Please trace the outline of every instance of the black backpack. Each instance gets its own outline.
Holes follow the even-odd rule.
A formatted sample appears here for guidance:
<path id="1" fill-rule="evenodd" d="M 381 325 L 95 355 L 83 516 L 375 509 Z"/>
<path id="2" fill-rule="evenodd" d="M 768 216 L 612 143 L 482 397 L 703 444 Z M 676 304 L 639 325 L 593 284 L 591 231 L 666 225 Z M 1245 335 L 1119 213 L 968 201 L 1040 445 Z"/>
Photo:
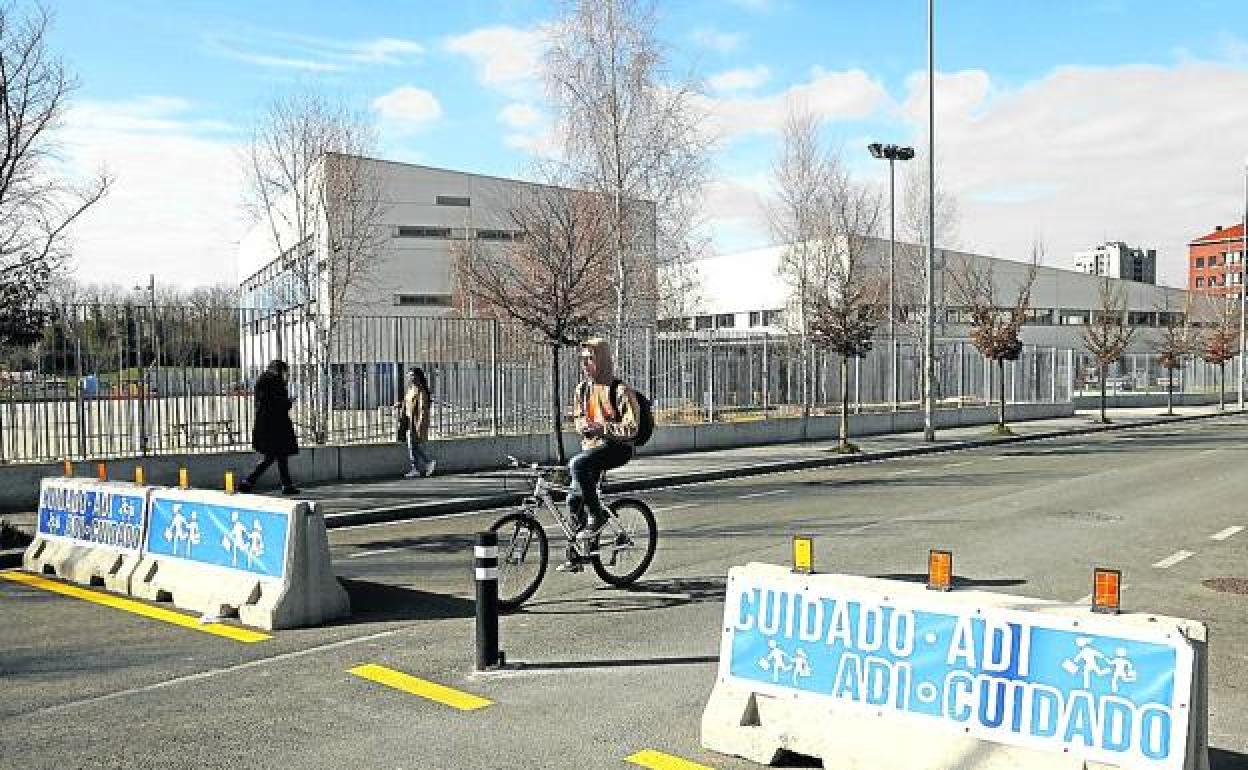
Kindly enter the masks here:
<path id="1" fill-rule="evenodd" d="M 643 446 L 650 440 L 654 430 L 654 420 L 652 402 L 641 391 L 634 389 L 634 393 L 638 404 L 638 412 L 637 419 L 638 427 L 636 435 L 630 443 L 637 447 Z M 609 397 L 612 409 L 618 416 L 620 412 L 617 393 L 619 387 L 623 382 L 616 378 L 610 386 Z M 589 383 L 583 383 L 582 403 L 588 398 L 589 389 Z"/>

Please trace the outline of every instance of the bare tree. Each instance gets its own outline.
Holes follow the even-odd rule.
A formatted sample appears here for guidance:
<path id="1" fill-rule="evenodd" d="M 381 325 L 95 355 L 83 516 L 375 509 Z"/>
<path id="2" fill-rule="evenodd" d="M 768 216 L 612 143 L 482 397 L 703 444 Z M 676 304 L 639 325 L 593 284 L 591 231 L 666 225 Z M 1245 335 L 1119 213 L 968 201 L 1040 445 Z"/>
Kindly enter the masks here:
<path id="1" fill-rule="evenodd" d="M 571 172 L 570 183 L 606 196 L 611 208 L 615 348 L 618 354 L 620 337 L 629 321 L 654 316 L 660 288 L 676 293 L 684 289 L 685 271 L 660 269 L 685 263 L 699 250 L 697 205 L 706 176 L 709 144 L 696 99 L 698 89 L 694 80 L 669 78 L 667 50 L 658 41 L 653 3 L 648 0 L 564 0 L 562 17 L 552 26 L 543 70 L 560 137 L 563 161 Z"/>
<path id="2" fill-rule="evenodd" d="M 1202 310 L 1205 331 L 1201 334 L 1198 351 L 1203 360 L 1219 367 L 1219 410 L 1225 410 L 1225 365 L 1238 353 L 1239 335 L 1239 303 L 1226 297 L 1209 297 Z"/>
<path id="3" fill-rule="evenodd" d="M 255 221 L 269 230 L 275 259 L 281 260 L 282 271 L 271 287 L 279 302 L 310 330 L 311 345 L 306 348 L 306 374 L 316 374 L 316 397 L 307 413 L 314 440 L 322 443 L 328 439 L 330 416 L 330 355 L 342 316 L 358 301 L 367 301 L 372 278 L 383 257 L 388 234 L 381 225 L 386 209 L 375 162 L 369 160 L 376 139 L 373 125 L 362 115 L 316 91 L 300 90 L 274 99 L 259 118 L 244 160 L 248 189 L 245 205 Z"/>
<path id="4" fill-rule="evenodd" d="M 1109 366 L 1120 360 L 1134 336 L 1135 329 L 1126 323 L 1127 296 L 1124 286 L 1114 284 L 1111 279 L 1104 278 L 1098 284 L 1099 308 L 1094 310 L 1090 323 L 1083 331 L 1084 346 L 1096 360 L 1100 383 L 1100 423 L 1110 423 L 1106 413 L 1106 379 Z"/>
<path id="5" fill-rule="evenodd" d="M 611 202 L 598 194 L 550 186 L 532 186 L 516 197 L 508 212 L 512 224 L 524 237 L 502 244 L 500 251 L 491 253 L 468 244 L 456 249 L 455 262 L 459 287 L 474 299 L 476 312 L 513 320 L 534 331 L 550 349 L 552 438 L 559 463 L 567 462 L 561 438 L 564 406 L 561 402 L 560 355 L 563 347 L 577 344 L 590 328 L 610 320 L 610 308 L 603 298 L 610 297 L 613 249 Z"/>
<path id="6" fill-rule="evenodd" d="M 49 12 L 37 5 L 26 15 L 9 2 L 0 4 L 0 109 L 6 129 L 6 140 L 0 156 L 0 343 L 27 344 L 38 338 L 45 314 L 39 303 L 55 272 L 66 264 L 71 251 L 66 232 L 72 223 L 106 195 L 112 180 L 104 170 L 83 184 L 74 184 L 57 177 L 54 165 L 59 148 L 55 137 L 77 82 L 48 50 Z"/>
<path id="7" fill-rule="evenodd" d="M 1161 365 L 1167 372 L 1167 415 L 1173 415 L 1173 399 L 1175 372 L 1182 368 L 1184 360 L 1197 349 L 1197 341 L 1192 317 L 1191 294 L 1186 294 L 1181 312 L 1170 307 L 1171 297 L 1167 292 L 1164 302 L 1155 308 L 1160 328 L 1154 343 L 1154 349 L 1159 355 Z"/>
<path id="8" fill-rule="evenodd" d="M 998 417 L 995 432 L 1000 435 L 1011 434 L 1006 422 L 1005 391 L 1005 362 L 1018 360 L 1023 350 L 1021 332 L 1030 309 L 1031 294 L 1038 272 L 1037 267 L 1043 255 L 1043 246 L 1038 242 L 1033 245 L 1031 263 L 1015 290 L 1010 304 L 1003 305 L 991 262 L 979 262 L 963 258 L 956 269 L 949 274 L 953 287 L 953 296 L 969 315 L 971 341 L 983 356 L 996 364 L 998 378 Z"/>

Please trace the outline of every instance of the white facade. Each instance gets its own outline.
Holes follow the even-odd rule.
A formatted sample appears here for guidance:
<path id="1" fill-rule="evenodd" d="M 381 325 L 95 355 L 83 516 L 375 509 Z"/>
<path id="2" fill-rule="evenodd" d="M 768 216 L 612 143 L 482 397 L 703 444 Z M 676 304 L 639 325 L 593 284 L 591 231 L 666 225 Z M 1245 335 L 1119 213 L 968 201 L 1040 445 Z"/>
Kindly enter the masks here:
<path id="1" fill-rule="evenodd" d="M 719 329 L 773 333 L 786 333 L 783 316 L 792 291 L 778 271 L 784 246 L 773 246 L 739 253 L 714 256 L 697 262 L 698 286 L 695 314 L 681 319 L 662 319 L 666 328 Z M 1051 267 L 1039 267 L 1031 295 L 1032 320 L 1023 330 L 1025 344 L 1082 349 L 1081 329 L 1100 308 L 1100 277 Z M 957 306 L 949 276 L 965 259 L 981 267 L 990 266 L 1001 305 L 1008 305 L 1030 266 L 1025 263 L 961 252 L 937 250 L 936 304 L 944 309 L 943 318 L 937 318 L 936 334 L 943 339 L 967 339 L 969 332 L 962 309 Z M 1186 290 L 1112 279 L 1126 290 L 1129 324 L 1140 328 L 1132 342 L 1130 351 L 1146 351 L 1154 338 L 1160 312 L 1182 313 Z M 888 240 L 870 238 L 866 250 L 867 269 L 888 271 Z M 910 244 L 898 244 L 898 250 L 919 248 Z M 899 258 L 895 269 L 902 270 L 908 263 Z"/>
<path id="2" fill-rule="evenodd" d="M 1156 283 L 1156 250 L 1131 248 L 1125 242 L 1107 242 L 1091 250 L 1075 253 L 1074 268 L 1076 272 L 1105 277 L 1153 284 Z"/>

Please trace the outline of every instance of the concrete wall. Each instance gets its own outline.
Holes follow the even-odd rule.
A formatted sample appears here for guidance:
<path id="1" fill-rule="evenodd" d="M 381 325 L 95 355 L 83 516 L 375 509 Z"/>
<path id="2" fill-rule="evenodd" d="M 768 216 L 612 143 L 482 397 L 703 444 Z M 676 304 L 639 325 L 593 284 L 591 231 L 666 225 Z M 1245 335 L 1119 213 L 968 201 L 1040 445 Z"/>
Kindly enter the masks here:
<path id="1" fill-rule="evenodd" d="M 1107 394 L 1106 401 L 1107 408 L 1166 408 L 1168 396 L 1164 393 L 1131 393 Z M 1218 394 L 1184 394 L 1176 393 L 1173 397 L 1173 405 L 1178 406 L 1192 406 L 1218 404 L 1219 400 Z M 1074 401 L 1074 408 L 1078 410 L 1100 410 L 1100 395 L 1092 396 L 1075 396 Z M 1227 389 L 1226 402 L 1228 406 L 1237 405 L 1238 394 Z"/>
<path id="2" fill-rule="evenodd" d="M 639 454 L 647 457 L 669 453 L 833 439 L 839 434 L 839 417 L 812 417 L 806 425 L 797 418 L 660 427 Z M 409 468 L 405 447 L 395 444 L 306 447 L 291 460 L 291 471 L 297 483 L 304 484 L 400 477 Z M 554 456 L 548 436 L 539 434 L 474 437 L 435 441 L 430 445 L 440 474 L 502 468 L 508 454 L 526 461 L 546 461 Z M 238 479 L 252 467 L 258 457 L 249 451 L 210 454 L 176 455 L 110 461 L 107 468 L 111 480 L 133 480 L 135 464 L 142 464 L 148 484 L 175 486 L 179 467 L 188 466 L 193 488 L 222 489 L 226 471 L 234 471 Z M 61 476 L 63 467 L 60 463 L 0 467 L 0 511 L 28 511 L 37 508 L 40 480 L 46 476 Z M 924 417 L 920 411 L 851 415 L 850 432 L 855 437 L 922 430 Z M 937 410 L 935 418 L 937 428 L 989 424 L 995 421 L 995 407 Z M 1020 404 L 1007 406 L 1007 416 L 1012 422 L 1074 415 L 1072 404 Z M 563 438 L 567 453 L 574 453 L 580 444 L 577 436 L 568 432 Z M 76 475 L 95 476 L 96 464 L 77 463 Z M 275 483 L 275 470 L 268 471 L 267 483 Z"/>

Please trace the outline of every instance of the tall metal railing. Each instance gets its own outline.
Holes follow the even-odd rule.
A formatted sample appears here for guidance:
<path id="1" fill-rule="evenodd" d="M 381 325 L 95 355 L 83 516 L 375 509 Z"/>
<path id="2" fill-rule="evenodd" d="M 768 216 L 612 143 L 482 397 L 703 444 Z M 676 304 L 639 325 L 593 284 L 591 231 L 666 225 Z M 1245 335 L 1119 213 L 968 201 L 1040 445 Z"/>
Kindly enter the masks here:
<path id="1" fill-rule="evenodd" d="M 433 388 L 432 435 L 438 437 L 544 432 L 550 429 L 556 404 L 565 419 L 579 373 L 574 351 L 561 350 L 559 398 L 552 395 L 552 349 L 517 324 L 482 319 L 348 316 L 329 326 L 302 318 L 298 311 L 94 305 L 69 308 L 54 315 L 36 345 L 6 352 L 0 363 L 0 462 L 25 462 L 219 451 L 249 447 L 254 414 L 252 385 L 272 357 L 291 363 L 292 414 L 302 443 L 364 443 L 393 441 L 393 406 L 400 398 L 406 369 L 423 367 Z M 660 424 L 760 419 L 803 414 L 833 414 L 840 409 L 841 366 L 838 358 L 803 345 L 798 337 L 730 330 L 675 333 L 637 327 L 618 340 L 619 373 L 651 397 Z M 849 362 L 850 405 L 854 412 L 918 408 L 921 347 L 900 344 L 895 367 L 882 341 L 865 358 Z M 1004 369 L 1007 402 L 1069 402 L 1073 387 L 1086 381 L 1080 357 L 1072 350 L 1030 346 Z M 1000 375 L 967 341 L 938 344 L 934 393 L 938 407 L 991 403 Z M 1209 369 L 1190 362 L 1182 382 L 1201 388 L 1212 382 Z M 1155 366 L 1128 356 L 1123 366 L 1156 377 Z M 898 404 L 889 402 L 891 378 L 898 381 Z"/>

